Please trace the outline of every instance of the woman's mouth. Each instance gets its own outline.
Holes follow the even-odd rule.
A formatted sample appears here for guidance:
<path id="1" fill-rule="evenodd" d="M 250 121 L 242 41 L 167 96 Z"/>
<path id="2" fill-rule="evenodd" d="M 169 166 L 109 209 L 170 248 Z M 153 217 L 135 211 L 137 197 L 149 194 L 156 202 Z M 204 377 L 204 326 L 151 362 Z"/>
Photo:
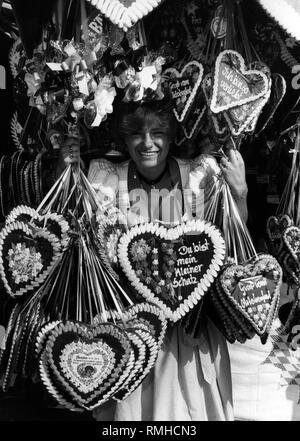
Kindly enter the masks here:
<path id="1" fill-rule="evenodd" d="M 150 158 L 158 155 L 159 153 L 159 151 L 143 151 L 141 152 L 141 151 L 139 152 L 140 156 L 141 156 L 145 158 Z"/>

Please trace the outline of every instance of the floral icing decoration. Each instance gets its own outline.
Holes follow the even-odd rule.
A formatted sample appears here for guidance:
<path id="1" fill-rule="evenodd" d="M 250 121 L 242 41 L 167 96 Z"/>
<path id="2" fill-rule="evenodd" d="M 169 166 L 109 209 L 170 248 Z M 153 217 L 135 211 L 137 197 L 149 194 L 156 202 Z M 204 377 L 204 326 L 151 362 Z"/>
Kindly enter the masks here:
<path id="1" fill-rule="evenodd" d="M 9 267 L 13 278 L 15 283 L 18 284 L 32 280 L 36 277 L 43 267 L 41 254 L 33 247 L 28 248 L 24 243 L 17 243 L 16 245 L 12 243 L 12 248 L 8 252 L 7 260 L 9 261 Z"/>

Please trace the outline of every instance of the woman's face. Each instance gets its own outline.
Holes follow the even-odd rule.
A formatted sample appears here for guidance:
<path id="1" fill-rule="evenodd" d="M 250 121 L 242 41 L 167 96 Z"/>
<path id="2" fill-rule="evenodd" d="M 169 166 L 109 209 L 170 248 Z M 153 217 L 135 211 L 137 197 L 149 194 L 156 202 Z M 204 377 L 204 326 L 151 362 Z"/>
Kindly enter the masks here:
<path id="1" fill-rule="evenodd" d="M 138 128 L 125 136 L 125 140 L 131 157 L 138 167 L 138 168 L 146 173 L 146 171 L 155 168 L 160 169 L 164 167 L 169 150 L 171 139 L 169 127 L 162 127 L 158 118 L 153 118 L 145 123 L 142 127 Z"/>

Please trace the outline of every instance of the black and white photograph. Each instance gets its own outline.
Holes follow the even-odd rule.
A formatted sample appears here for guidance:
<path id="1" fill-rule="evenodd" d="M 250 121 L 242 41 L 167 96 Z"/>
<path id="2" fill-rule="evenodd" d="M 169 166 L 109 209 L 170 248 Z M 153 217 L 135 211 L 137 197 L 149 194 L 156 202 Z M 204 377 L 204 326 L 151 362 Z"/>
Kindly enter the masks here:
<path id="1" fill-rule="evenodd" d="M 217 430 L 243 430 L 242 422 L 281 422 L 300 421 L 300 0 L 0 0 L 0 426 L 18 429 L 18 423 L 34 422 L 27 434 L 53 431 L 63 423 L 86 434 L 89 427 L 100 439 L 155 439 L 205 436 L 206 423 L 233 422 Z"/>

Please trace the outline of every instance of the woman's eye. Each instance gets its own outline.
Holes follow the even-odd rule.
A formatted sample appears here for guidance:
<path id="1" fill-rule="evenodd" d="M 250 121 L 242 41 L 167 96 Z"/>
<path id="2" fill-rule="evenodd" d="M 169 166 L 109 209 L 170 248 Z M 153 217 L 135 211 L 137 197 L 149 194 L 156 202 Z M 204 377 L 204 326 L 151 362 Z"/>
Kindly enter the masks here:
<path id="1" fill-rule="evenodd" d="M 156 132 L 152 132 L 151 135 L 155 137 L 161 137 L 165 135 L 165 133 L 161 131 L 154 131 Z"/>

